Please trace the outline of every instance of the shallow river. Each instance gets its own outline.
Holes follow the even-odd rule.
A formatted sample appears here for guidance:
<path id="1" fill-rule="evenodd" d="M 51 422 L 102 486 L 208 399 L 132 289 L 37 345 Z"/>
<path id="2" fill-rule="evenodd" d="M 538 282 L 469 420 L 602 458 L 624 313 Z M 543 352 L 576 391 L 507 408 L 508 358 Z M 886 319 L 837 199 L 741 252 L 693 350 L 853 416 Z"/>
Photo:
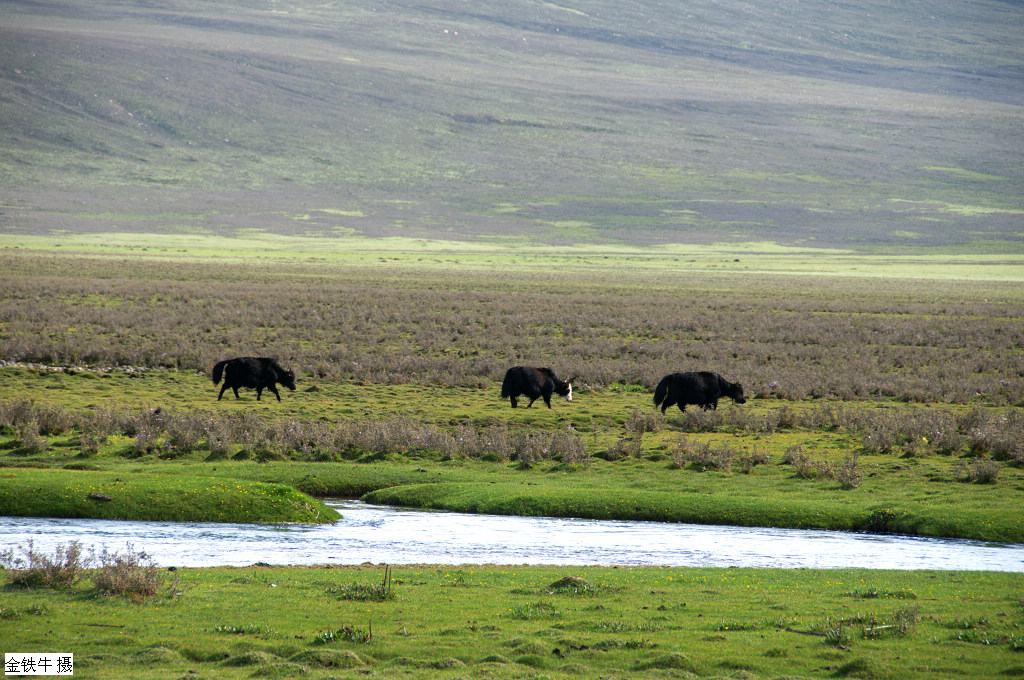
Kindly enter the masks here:
<path id="1" fill-rule="evenodd" d="M 852 567 L 910 569 L 1024 571 L 1024 546 L 953 540 L 816 531 L 707 526 L 649 522 L 513 517 L 410 510 L 368 505 L 355 501 L 328 501 L 345 516 L 333 525 L 285 526 L 208 523 L 176 523 L 43 518 L 0 517 L 0 548 L 26 546 L 31 539 L 35 548 L 51 555 L 54 547 L 77 539 L 85 546 L 123 551 L 130 542 L 136 551 L 145 551 L 160 566 L 247 566 L 259 562 L 282 565 L 382 563 L 715 566 L 802 568 L 831 568 Z"/>

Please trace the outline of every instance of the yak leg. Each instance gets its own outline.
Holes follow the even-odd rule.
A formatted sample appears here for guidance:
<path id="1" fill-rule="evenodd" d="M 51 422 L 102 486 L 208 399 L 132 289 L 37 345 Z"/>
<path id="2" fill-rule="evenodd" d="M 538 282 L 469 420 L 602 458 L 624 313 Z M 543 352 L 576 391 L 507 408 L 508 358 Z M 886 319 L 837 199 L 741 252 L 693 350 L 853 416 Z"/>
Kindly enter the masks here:
<path id="1" fill-rule="evenodd" d="M 266 388 L 269 389 L 276 396 L 278 401 L 280 402 L 281 400 L 280 394 L 274 385 L 270 385 Z"/>
<path id="2" fill-rule="evenodd" d="M 517 400 L 516 396 L 511 396 L 510 394 L 510 399 L 511 407 L 513 408 L 517 408 Z"/>
<path id="3" fill-rule="evenodd" d="M 222 398 L 224 392 L 228 389 L 228 384 L 229 383 L 225 382 L 222 387 L 219 393 L 218 397 L 218 401 L 221 400 L 221 396 Z"/>

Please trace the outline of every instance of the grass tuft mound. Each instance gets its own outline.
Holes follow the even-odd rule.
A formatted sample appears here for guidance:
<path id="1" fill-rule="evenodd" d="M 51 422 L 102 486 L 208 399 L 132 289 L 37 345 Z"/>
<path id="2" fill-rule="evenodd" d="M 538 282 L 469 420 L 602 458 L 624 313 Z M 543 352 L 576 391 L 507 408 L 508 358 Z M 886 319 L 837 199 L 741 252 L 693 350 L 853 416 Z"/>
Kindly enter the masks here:
<path id="1" fill-rule="evenodd" d="M 347 650 L 342 651 L 323 649 L 315 649 L 301 652 L 290 659 L 294 663 L 298 663 L 315 667 L 328 668 L 357 668 L 365 665 L 362 659 L 354 652 Z"/>
<path id="2" fill-rule="evenodd" d="M 635 666 L 639 670 L 666 669 L 671 669 L 680 670 L 691 673 L 697 673 L 696 668 L 687 656 L 679 653 L 671 653 L 658 656 L 648 661 L 639 663 Z"/>

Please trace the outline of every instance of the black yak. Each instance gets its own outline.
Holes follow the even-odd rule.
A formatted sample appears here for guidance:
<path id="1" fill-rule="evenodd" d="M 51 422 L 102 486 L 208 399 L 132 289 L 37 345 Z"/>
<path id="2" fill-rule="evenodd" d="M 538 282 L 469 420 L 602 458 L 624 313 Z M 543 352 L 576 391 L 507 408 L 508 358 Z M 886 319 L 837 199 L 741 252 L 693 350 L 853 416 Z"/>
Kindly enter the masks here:
<path id="1" fill-rule="evenodd" d="M 517 408 L 517 397 L 524 395 L 530 399 L 527 408 L 531 406 L 536 399 L 543 397 L 545 404 L 551 409 L 550 399 L 553 392 L 568 400 L 572 401 L 572 389 L 571 380 L 565 382 L 561 381 L 550 368 L 516 366 L 509 369 L 506 373 L 502 384 L 501 397 L 510 399 L 511 407 Z"/>
<path id="2" fill-rule="evenodd" d="M 294 373 L 284 369 L 272 358 L 241 357 L 218 362 L 213 368 L 212 379 L 215 385 L 219 383 L 223 373 L 224 383 L 218 396 L 219 401 L 226 389 L 231 388 L 238 399 L 238 387 L 256 388 L 258 402 L 264 389 L 269 389 L 281 402 L 281 398 L 275 385 L 279 384 L 295 391 Z"/>
<path id="3" fill-rule="evenodd" d="M 746 402 L 741 384 L 729 382 L 716 373 L 708 371 L 675 373 L 665 376 L 659 383 L 655 391 L 654 402 L 656 407 L 660 405 L 662 414 L 674 404 L 678 404 L 680 410 L 685 412 L 685 404 L 700 405 L 704 410 L 717 409 L 718 398 L 730 396 L 738 405 Z"/>

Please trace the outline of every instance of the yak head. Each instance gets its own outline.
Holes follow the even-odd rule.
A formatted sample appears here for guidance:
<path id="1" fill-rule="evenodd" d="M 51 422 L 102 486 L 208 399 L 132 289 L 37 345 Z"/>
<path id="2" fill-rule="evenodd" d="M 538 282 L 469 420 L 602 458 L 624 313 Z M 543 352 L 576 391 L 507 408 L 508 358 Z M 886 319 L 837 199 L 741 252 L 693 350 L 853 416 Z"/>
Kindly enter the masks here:
<path id="1" fill-rule="evenodd" d="M 295 376 L 294 372 L 290 370 L 286 370 L 279 374 L 278 381 L 281 385 L 293 391 L 295 390 Z"/>
<path id="2" fill-rule="evenodd" d="M 578 376 L 574 376 L 557 387 L 556 393 L 563 397 L 567 401 L 572 401 L 572 383 Z"/>

